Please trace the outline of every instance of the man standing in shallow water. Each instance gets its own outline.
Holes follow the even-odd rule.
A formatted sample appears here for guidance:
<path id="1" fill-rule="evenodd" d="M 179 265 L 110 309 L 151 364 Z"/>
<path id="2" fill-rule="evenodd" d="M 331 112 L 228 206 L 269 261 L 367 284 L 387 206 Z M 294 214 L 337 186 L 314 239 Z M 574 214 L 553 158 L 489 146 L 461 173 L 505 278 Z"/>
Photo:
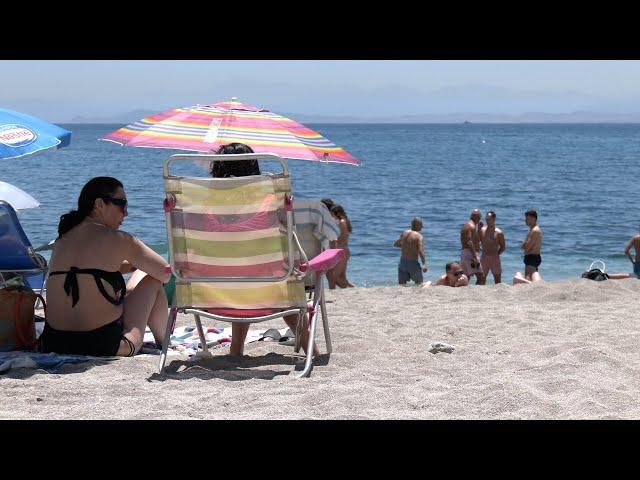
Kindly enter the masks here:
<path id="1" fill-rule="evenodd" d="M 421 217 L 415 217 L 411 223 L 411 230 L 405 230 L 395 242 L 394 247 L 401 248 L 401 258 L 398 267 L 398 280 L 399 284 L 404 285 L 407 281 L 412 280 L 417 284 L 422 284 L 423 280 L 423 273 L 428 270 L 424 248 L 423 236 L 419 232 L 422 230 L 423 224 Z M 418 259 L 418 255 L 421 259 L 423 264 L 421 269 Z"/>
<path id="2" fill-rule="evenodd" d="M 476 284 L 481 286 L 485 281 L 485 277 L 478 254 L 480 250 L 480 240 L 479 229 L 483 226 L 481 220 L 481 213 L 479 209 L 473 209 L 470 216 L 470 220 L 464 224 L 460 232 L 461 248 L 461 263 L 465 276 L 470 279 L 475 274 L 477 279 Z"/>
<path id="3" fill-rule="evenodd" d="M 495 227 L 496 213 L 490 210 L 486 215 L 487 226 L 483 227 L 480 231 L 480 236 L 482 247 L 481 265 L 485 276 L 485 283 L 490 270 L 493 275 L 495 284 L 501 283 L 501 276 L 502 270 L 501 266 L 500 255 L 506 250 L 504 235 L 501 229 Z"/>
<path id="4" fill-rule="evenodd" d="M 525 213 L 525 222 L 530 228 L 525 239 L 521 244 L 524 254 L 525 274 L 523 278 L 519 271 L 517 272 L 512 283 L 529 283 L 542 280 L 538 270 L 542 260 L 540 255 L 541 251 L 543 232 L 537 224 L 537 212 L 534 210 L 530 210 Z"/>
<path id="5" fill-rule="evenodd" d="M 633 271 L 636 277 L 640 279 L 640 233 L 631 238 L 625 248 L 625 254 L 629 259 L 633 265 Z M 631 248 L 634 248 L 635 252 L 635 259 L 630 252 Z"/>

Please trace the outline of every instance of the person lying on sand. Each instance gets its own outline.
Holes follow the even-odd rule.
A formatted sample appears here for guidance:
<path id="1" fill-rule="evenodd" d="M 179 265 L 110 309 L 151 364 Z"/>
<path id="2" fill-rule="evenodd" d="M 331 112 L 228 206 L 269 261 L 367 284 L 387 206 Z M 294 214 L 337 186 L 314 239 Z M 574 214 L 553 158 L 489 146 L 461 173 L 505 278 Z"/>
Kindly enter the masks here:
<path id="1" fill-rule="evenodd" d="M 595 275 L 592 270 L 586 270 L 581 276 L 581 278 L 585 278 L 598 281 L 602 280 L 613 279 L 623 279 L 632 278 L 632 274 L 626 273 L 607 273 L 603 272 L 599 275 Z"/>
<path id="2" fill-rule="evenodd" d="M 465 274 L 459 262 L 448 262 L 445 267 L 445 273 L 437 279 L 435 283 L 427 282 L 424 284 L 423 288 L 438 286 L 461 287 L 469 285 L 469 279 Z"/>
<path id="3" fill-rule="evenodd" d="M 611 273 L 605 272 L 605 263 L 601 260 L 596 260 L 590 265 L 589 269 L 581 274 L 581 278 L 589 279 L 596 281 L 602 281 L 610 279 L 624 279 L 631 278 L 633 274 L 623 273 Z M 595 267 L 593 266 L 598 263 L 602 264 L 602 268 Z"/>
<path id="4" fill-rule="evenodd" d="M 517 271 L 513 278 L 513 285 L 522 284 L 528 284 L 536 282 L 542 280 L 542 278 L 539 272 L 535 271 L 530 275 L 530 279 L 525 277 L 522 273 Z"/>

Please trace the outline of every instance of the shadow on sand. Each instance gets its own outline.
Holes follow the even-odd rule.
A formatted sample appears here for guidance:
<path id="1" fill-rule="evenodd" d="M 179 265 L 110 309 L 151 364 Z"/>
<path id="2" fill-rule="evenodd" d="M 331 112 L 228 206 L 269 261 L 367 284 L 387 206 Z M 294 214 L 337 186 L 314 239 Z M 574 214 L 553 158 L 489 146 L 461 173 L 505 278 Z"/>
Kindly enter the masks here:
<path id="1" fill-rule="evenodd" d="M 261 356 L 248 356 L 238 357 L 227 355 L 214 356 L 210 358 L 200 358 L 192 360 L 172 360 L 170 356 L 162 374 L 154 373 L 146 380 L 150 381 L 185 380 L 193 378 L 205 380 L 217 378 L 230 381 L 238 381 L 254 379 L 271 380 L 278 376 L 286 376 L 303 370 L 305 357 L 279 354 L 272 352 Z M 314 367 L 327 365 L 330 355 L 323 354 L 313 359 L 312 375 Z M 263 369 L 259 367 L 272 366 L 276 365 L 286 367 L 281 370 Z"/>

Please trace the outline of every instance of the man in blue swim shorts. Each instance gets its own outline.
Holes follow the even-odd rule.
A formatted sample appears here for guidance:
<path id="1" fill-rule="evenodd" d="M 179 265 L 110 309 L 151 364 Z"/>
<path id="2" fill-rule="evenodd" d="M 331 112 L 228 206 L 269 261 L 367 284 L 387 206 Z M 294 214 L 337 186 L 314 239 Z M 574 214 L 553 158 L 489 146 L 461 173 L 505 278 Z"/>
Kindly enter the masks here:
<path id="1" fill-rule="evenodd" d="M 399 284 L 404 285 L 407 281 L 412 280 L 417 284 L 422 284 L 423 280 L 423 273 L 428 270 L 424 248 L 423 236 L 419 233 L 422 229 L 423 225 L 421 218 L 416 217 L 411 221 L 411 230 L 405 230 L 395 242 L 394 247 L 401 248 L 401 258 L 398 267 L 398 280 Z M 419 256 L 422 261 L 422 268 L 418 260 Z"/>
<path id="2" fill-rule="evenodd" d="M 640 279 L 640 259 L 639 255 L 640 251 L 640 234 L 639 234 L 632 237 L 625 247 L 625 254 L 629 259 L 633 265 L 633 272 L 636 277 Z M 634 247 L 635 255 L 630 254 L 630 249 Z"/>

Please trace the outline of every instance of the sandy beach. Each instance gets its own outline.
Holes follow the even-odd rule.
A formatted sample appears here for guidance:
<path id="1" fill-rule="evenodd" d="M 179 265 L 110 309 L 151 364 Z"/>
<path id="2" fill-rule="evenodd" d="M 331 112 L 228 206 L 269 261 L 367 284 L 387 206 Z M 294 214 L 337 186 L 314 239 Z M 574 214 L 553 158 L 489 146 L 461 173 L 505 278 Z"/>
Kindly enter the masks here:
<path id="1" fill-rule="evenodd" d="M 459 288 L 374 287 L 327 292 L 334 352 L 329 359 L 325 354 L 318 359 L 309 379 L 295 379 L 295 369 L 302 369 L 303 356 L 294 354 L 293 348 L 269 342 L 247 344 L 242 360 L 227 357 L 228 349 L 215 349 L 213 359 L 190 362 L 183 356 L 170 356 L 165 375 L 157 374 L 157 357 L 149 355 L 111 361 L 66 365 L 55 375 L 39 370 L 13 369 L 0 377 L 0 419 L 635 419 L 640 418 L 640 316 L 637 310 L 640 281 L 634 279 L 600 282 L 579 279 L 519 286 L 499 285 Z M 429 343 L 440 341 L 455 346 L 453 353 L 428 353 Z M 284 327 L 284 323 L 271 321 L 251 328 Z M 318 331 L 320 349 L 324 347 L 322 328 Z"/>

